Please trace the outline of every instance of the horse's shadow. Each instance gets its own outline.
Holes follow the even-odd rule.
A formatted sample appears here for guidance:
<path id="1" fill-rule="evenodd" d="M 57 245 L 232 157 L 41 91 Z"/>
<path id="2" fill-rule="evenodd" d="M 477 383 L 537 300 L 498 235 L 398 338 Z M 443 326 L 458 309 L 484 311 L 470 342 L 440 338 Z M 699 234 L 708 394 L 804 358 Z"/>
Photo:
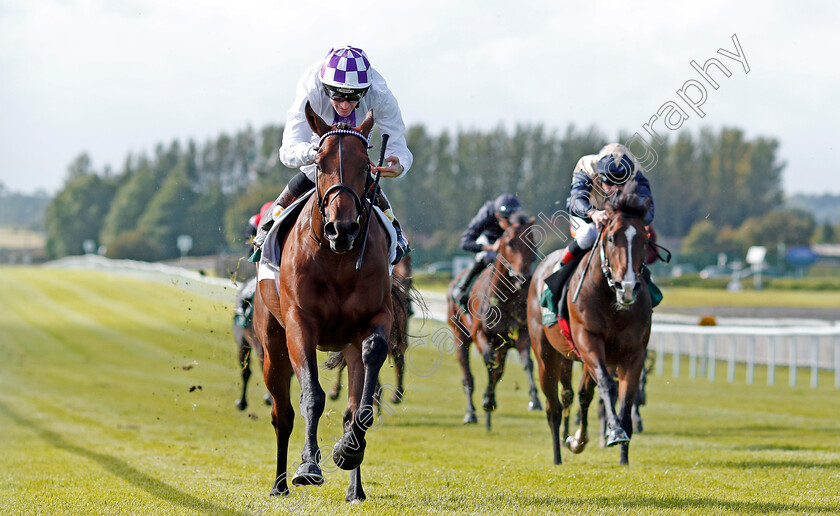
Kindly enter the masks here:
<path id="1" fill-rule="evenodd" d="M 53 447 L 96 462 L 107 471 L 112 474 L 162 500 L 179 505 L 191 511 L 198 513 L 207 513 L 232 516 L 241 514 L 233 509 L 217 505 L 211 502 L 194 497 L 138 470 L 122 460 L 113 456 L 93 451 L 65 440 L 60 434 L 42 427 L 10 410 L 4 403 L 0 402 L 0 413 L 12 420 L 19 425 L 33 431 L 42 439 Z"/>

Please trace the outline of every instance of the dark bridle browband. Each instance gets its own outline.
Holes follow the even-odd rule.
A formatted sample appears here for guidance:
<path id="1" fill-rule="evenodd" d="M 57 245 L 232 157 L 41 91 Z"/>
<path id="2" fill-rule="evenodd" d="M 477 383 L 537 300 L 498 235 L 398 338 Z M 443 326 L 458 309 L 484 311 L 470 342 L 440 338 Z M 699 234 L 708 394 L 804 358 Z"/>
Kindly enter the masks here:
<path id="1" fill-rule="evenodd" d="M 363 203 L 357 192 L 344 182 L 344 174 L 342 144 L 342 139 L 343 135 L 350 135 L 360 138 L 364 143 L 367 149 L 371 148 L 368 137 L 359 132 L 348 129 L 333 129 L 323 134 L 319 140 L 318 149 L 320 150 L 326 138 L 337 134 L 339 138 L 339 182 L 331 186 L 322 196 L 320 192 L 318 176 L 321 172 L 320 164 L 316 164 L 316 192 L 318 209 L 322 219 L 322 225 L 326 224 L 327 218 L 326 209 L 329 205 L 328 199 L 334 193 L 336 197 L 342 193 L 350 195 L 353 200 L 356 211 L 356 223 L 360 221 L 363 211 Z M 370 180 L 370 163 L 368 159 L 368 163 L 365 169 L 366 177 L 366 188 Z"/>

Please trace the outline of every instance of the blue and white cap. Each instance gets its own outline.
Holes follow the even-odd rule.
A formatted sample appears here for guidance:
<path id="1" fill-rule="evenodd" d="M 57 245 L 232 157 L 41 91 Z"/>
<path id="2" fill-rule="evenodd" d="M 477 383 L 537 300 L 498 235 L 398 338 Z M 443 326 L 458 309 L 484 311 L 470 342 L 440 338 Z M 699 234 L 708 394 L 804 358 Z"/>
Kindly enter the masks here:
<path id="1" fill-rule="evenodd" d="M 596 171 L 606 183 L 621 185 L 629 181 L 633 176 L 637 168 L 635 158 L 628 148 L 620 144 L 610 144 L 601 149 L 596 166 Z"/>
<path id="2" fill-rule="evenodd" d="M 365 90 L 371 86 L 371 66 L 366 54 L 361 49 L 349 46 L 331 49 L 324 58 L 320 73 L 321 82 L 329 88 L 340 93 L 359 93 L 359 90 Z"/>

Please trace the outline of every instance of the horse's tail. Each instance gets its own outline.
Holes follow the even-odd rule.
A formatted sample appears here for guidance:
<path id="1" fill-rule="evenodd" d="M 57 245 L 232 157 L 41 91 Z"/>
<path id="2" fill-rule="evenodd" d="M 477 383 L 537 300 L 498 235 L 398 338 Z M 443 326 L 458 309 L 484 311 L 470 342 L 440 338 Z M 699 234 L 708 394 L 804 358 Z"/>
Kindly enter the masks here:
<path id="1" fill-rule="evenodd" d="M 393 275 L 391 285 L 391 290 L 393 310 L 393 320 L 389 342 L 391 349 L 391 356 L 398 356 L 403 354 L 407 347 L 407 340 L 410 335 L 408 331 L 408 321 L 415 309 L 419 309 L 425 319 L 428 314 L 428 309 L 419 291 L 414 287 L 410 277 L 404 277 Z"/>
<path id="2" fill-rule="evenodd" d="M 346 360 L 344 354 L 341 352 L 331 352 L 326 360 L 322 365 L 327 369 L 332 370 L 338 368 L 343 368 L 346 364 Z"/>

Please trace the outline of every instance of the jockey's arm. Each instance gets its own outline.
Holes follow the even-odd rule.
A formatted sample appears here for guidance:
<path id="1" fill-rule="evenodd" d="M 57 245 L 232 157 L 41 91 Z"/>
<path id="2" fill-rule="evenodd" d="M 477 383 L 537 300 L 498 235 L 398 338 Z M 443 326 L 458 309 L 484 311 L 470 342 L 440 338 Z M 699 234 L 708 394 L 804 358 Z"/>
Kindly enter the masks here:
<path id="1" fill-rule="evenodd" d="M 591 215 L 594 208 L 589 201 L 592 184 L 591 180 L 583 171 L 578 171 L 574 173 L 568 204 L 568 209 L 570 214 L 583 219 L 588 222 L 591 220 Z"/>

